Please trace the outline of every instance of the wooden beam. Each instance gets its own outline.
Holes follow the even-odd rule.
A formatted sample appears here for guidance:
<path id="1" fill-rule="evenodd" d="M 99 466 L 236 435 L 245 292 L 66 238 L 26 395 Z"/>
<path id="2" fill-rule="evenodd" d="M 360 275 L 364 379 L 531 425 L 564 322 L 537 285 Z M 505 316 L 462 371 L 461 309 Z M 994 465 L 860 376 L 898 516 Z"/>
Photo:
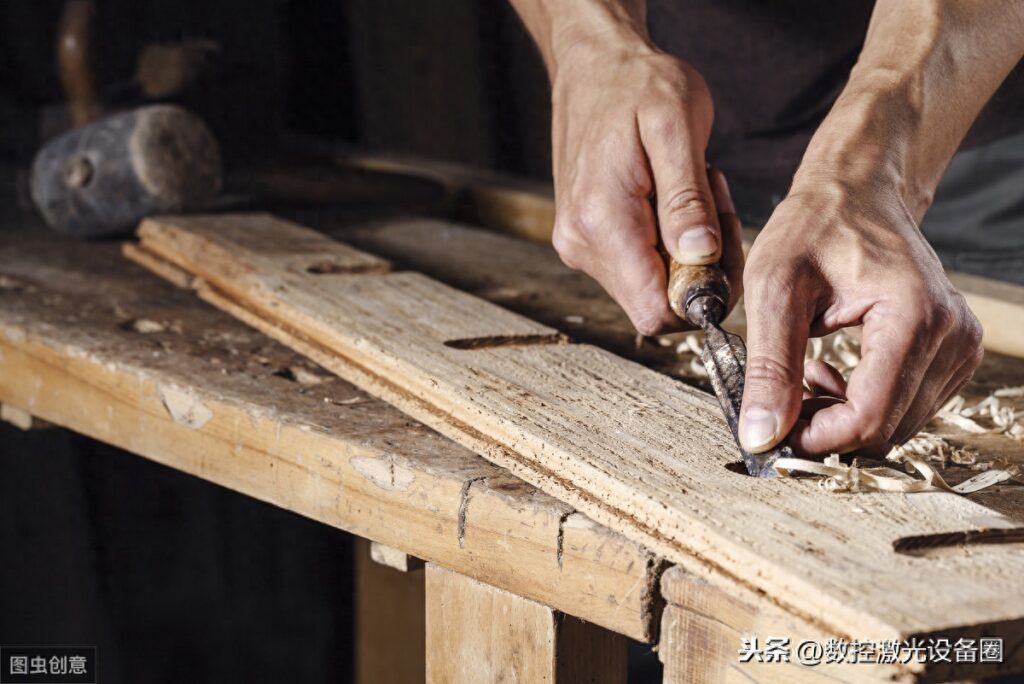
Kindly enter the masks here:
<path id="1" fill-rule="evenodd" d="M 357 684 L 376 684 L 384 682 L 399 684 L 419 684 L 425 681 L 425 583 L 423 566 L 407 571 L 380 564 L 372 555 L 371 541 L 356 539 L 356 622 L 355 626 L 356 680 Z"/>
<path id="2" fill-rule="evenodd" d="M 562 614 L 548 607 L 429 563 L 426 572 L 426 656 L 427 682 L 451 684 L 510 681 L 562 684 L 573 682 L 620 684 L 626 682 L 627 658 L 626 640 L 622 636 Z"/>
<path id="3" fill-rule="evenodd" d="M 215 217 L 147 220 L 140 229 L 143 247 L 197 276 L 201 295 L 559 498 L 583 512 L 680 563 L 697 557 L 796 615 L 850 638 L 904 638 L 941 629 L 953 636 L 999 627 L 1014 644 L 1024 638 L 1024 591 L 1011 577 L 1024 570 L 1024 557 L 1008 545 L 937 562 L 894 552 L 894 543 L 907 536 L 1016 525 L 1012 520 L 967 500 L 944 494 L 835 496 L 806 481 L 752 479 L 728 470 L 736 451 L 713 398 L 588 345 L 563 344 L 557 332 L 413 273 L 337 274 L 323 279 L 307 273 L 288 245 L 313 245 L 317 235 L 291 224 L 252 219 L 244 242 Z M 360 260 L 349 247 L 316 242 L 318 254 L 355 264 Z M 879 588 L 876 577 L 915 578 L 893 593 Z"/>
<path id="4" fill-rule="evenodd" d="M 659 559 L 646 549 L 606 529 L 423 426 L 181 290 L 169 286 L 120 258 L 116 245 L 22 238 L 0 245 L 0 272 L 19 286 L 0 288 L 0 400 L 73 430 L 299 514 L 447 566 L 649 643 L 657 637 Z"/>

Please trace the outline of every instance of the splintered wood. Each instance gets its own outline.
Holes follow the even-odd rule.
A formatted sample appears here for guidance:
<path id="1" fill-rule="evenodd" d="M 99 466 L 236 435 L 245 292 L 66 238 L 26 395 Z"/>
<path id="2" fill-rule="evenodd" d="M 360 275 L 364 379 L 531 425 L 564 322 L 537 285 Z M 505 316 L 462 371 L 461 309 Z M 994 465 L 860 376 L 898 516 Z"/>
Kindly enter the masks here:
<path id="1" fill-rule="evenodd" d="M 674 561 L 704 563 L 829 633 L 856 638 L 908 638 L 915 634 L 972 635 L 996 628 L 1013 645 L 1024 639 L 1024 556 L 1011 544 L 986 546 L 984 552 L 954 554 L 939 561 L 896 552 L 902 538 L 926 535 L 967 539 L 961 532 L 1018 527 L 1012 519 L 966 499 L 935 491 L 909 496 L 874 493 L 838 498 L 801 479 L 759 479 L 733 472 L 738 453 L 714 397 L 591 345 L 567 343 L 559 332 L 412 272 L 384 272 L 380 260 L 295 225 L 265 216 L 235 216 L 148 219 L 140 228 L 141 250 L 190 274 L 199 296 L 298 350 L 338 374 L 592 517 Z M 920 514 L 926 500 L 930 514 Z"/>

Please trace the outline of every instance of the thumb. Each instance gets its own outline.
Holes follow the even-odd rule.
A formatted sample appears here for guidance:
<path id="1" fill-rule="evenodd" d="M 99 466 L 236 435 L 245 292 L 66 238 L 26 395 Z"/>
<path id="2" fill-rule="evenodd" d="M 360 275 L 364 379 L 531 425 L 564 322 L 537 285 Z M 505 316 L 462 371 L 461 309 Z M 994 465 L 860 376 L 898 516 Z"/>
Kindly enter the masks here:
<path id="1" fill-rule="evenodd" d="M 761 453 L 774 447 L 786 437 L 798 418 L 801 409 L 803 390 L 803 365 L 809 329 L 806 307 L 795 294 L 802 291 L 795 278 L 779 287 L 777 279 L 759 279 L 750 277 L 749 272 L 745 284 L 745 308 L 747 319 L 747 341 L 748 349 L 745 380 L 739 426 L 740 445 L 749 453 Z"/>
<path id="2" fill-rule="evenodd" d="M 653 127 L 655 132 L 640 130 L 651 167 L 657 200 L 657 210 L 661 239 L 669 253 L 681 264 L 694 265 L 718 263 L 722 253 L 722 242 L 718 219 L 704 156 L 704 139 L 682 115 L 676 119 Z"/>

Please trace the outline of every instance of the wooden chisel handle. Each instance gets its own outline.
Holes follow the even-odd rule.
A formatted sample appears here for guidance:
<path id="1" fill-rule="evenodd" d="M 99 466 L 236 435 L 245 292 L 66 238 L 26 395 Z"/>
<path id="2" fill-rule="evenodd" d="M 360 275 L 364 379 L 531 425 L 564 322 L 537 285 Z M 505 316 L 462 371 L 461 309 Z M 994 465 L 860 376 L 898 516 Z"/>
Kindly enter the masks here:
<path id="1" fill-rule="evenodd" d="M 667 291 L 670 306 L 677 315 L 693 325 L 702 326 L 704 321 L 697 320 L 688 310 L 693 302 L 699 298 L 712 298 L 721 302 L 721 314 L 723 318 L 728 307 L 730 292 L 730 285 L 726 276 L 718 265 L 704 265 L 696 266 L 679 264 L 675 259 L 669 258 L 669 275 Z M 708 321 L 715 324 L 721 323 L 721 319 Z"/>

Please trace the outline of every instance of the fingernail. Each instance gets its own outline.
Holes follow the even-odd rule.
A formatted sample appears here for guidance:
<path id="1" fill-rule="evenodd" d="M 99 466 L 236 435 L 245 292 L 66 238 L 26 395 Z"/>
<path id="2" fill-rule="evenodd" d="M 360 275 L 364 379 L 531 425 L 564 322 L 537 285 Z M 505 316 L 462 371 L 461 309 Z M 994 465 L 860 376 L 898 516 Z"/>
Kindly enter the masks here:
<path id="1" fill-rule="evenodd" d="M 743 411 L 740 427 L 740 440 L 744 449 L 751 453 L 759 453 L 767 450 L 775 444 L 778 432 L 778 423 L 774 413 L 759 407 L 750 407 Z"/>
<path id="2" fill-rule="evenodd" d="M 715 232 L 710 226 L 700 225 L 686 229 L 678 239 L 678 253 L 677 258 L 686 264 L 698 265 L 713 262 L 718 250 L 718 240 Z"/>

